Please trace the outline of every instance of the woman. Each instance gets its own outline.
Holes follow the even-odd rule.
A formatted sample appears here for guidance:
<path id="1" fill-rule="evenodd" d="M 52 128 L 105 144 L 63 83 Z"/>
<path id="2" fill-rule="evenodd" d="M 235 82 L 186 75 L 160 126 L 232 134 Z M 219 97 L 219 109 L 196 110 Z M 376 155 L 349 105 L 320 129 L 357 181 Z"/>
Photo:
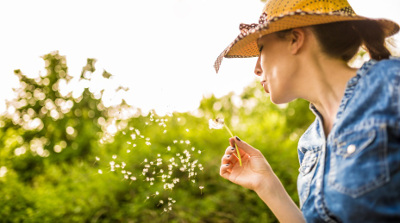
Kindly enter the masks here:
<path id="1" fill-rule="evenodd" d="M 385 19 L 376 20 L 356 15 L 346 0 L 268 0 L 258 24 L 241 25 L 241 34 L 224 50 L 215 63 L 217 73 L 223 57 L 259 57 L 254 72 L 261 77 L 261 83 L 273 103 L 279 104 L 302 98 L 310 101 L 310 109 L 316 114 L 316 119 L 300 139 L 298 146 L 298 153 L 300 164 L 298 183 L 301 211 L 290 198 L 279 180 L 260 151 L 242 141 L 237 137 L 230 139 L 230 145 L 223 156 L 220 171 L 221 176 L 235 183 L 255 191 L 274 213 L 280 222 L 400 222 L 400 60 L 391 56 L 385 45 L 385 38 L 398 32 L 399 26 L 395 23 Z M 372 58 L 359 69 L 350 68 L 347 63 L 358 51 L 360 46 L 364 47 Z M 234 147 L 238 146 L 243 161 L 240 166 Z"/>

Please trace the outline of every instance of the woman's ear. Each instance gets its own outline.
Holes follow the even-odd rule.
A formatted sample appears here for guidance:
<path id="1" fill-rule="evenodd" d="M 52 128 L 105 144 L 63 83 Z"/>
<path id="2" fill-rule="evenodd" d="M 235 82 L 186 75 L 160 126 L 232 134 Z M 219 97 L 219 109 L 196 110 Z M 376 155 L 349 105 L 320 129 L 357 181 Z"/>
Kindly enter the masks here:
<path id="1" fill-rule="evenodd" d="M 304 46 L 305 44 L 306 33 L 305 29 L 301 28 L 297 28 L 292 30 L 291 29 L 290 38 L 290 50 L 293 55 L 298 54 Z"/>

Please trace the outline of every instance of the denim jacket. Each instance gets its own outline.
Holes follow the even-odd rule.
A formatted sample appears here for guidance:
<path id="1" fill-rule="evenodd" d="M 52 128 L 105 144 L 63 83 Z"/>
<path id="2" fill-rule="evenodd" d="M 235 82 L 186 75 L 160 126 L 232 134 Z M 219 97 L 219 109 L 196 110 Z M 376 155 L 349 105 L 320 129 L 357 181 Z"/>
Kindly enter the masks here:
<path id="1" fill-rule="evenodd" d="M 298 187 L 301 209 L 307 222 L 400 222 L 400 59 L 392 57 L 388 60 L 377 61 L 371 60 L 365 63 L 358 71 L 356 76 L 349 80 L 337 114 L 335 122 L 329 135 L 325 137 L 321 115 L 311 103 L 310 108 L 316 115 L 316 119 L 300 139 L 298 146 L 298 153 L 300 164 L 298 183 Z"/>

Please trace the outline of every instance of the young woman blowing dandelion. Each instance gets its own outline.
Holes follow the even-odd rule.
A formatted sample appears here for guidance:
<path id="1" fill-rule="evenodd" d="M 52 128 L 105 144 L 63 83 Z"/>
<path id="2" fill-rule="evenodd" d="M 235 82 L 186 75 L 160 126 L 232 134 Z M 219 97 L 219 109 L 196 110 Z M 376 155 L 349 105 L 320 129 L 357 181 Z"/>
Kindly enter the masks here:
<path id="1" fill-rule="evenodd" d="M 386 19 L 371 19 L 357 15 L 346 0 L 268 0 L 258 23 L 249 25 L 240 24 L 241 34 L 221 53 L 215 64 L 217 72 L 223 57 L 258 57 L 254 73 L 261 78 L 261 84 L 273 103 L 278 104 L 287 103 L 298 98 L 302 98 L 310 102 L 310 108 L 317 117 L 300 139 L 298 146 L 298 153 L 300 164 L 298 186 L 300 209 L 291 199 L 261 152 L 236 137 L 229 138 L 230 145 L 223 156 L 220 171 L 221 176 L 233 182 L 255 191 L 274 213 L 280 222 L 400 222 L 400 59 L 392 57 L 385 46 L 385 38 L 399 32 L 399 25 Z M 360 46 L 365 47 L 371 58 L 359 69 L 349 67 L 348 62 L 358 51 Z M 243 165 L 239 167 L 237 159 L 232 156 L 235 152 L 233 145 L 237 145 L 243 160 Z"/>

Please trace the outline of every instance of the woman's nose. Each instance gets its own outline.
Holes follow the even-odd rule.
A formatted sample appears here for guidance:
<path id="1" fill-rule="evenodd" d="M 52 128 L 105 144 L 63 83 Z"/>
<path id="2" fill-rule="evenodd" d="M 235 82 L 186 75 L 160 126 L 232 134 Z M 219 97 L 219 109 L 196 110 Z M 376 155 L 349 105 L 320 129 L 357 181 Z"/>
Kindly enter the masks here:
<path id="1" fill-rule="evenodd" d="M 261 76 L 262 74 L 262 70 L 260 62 L 260 58 L 259 56 L 255 67 L 254 73 L 258 76 Z"/>

